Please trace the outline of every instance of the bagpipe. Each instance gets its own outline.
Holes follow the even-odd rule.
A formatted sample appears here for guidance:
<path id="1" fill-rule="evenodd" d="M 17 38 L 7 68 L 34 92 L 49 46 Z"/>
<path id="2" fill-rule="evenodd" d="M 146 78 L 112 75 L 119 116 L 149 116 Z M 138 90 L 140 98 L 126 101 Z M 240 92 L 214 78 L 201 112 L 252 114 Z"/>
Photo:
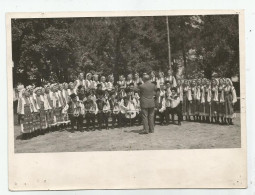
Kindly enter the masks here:
<path id="1" fill-rule="evenodd" d="M 127 106 L 122 105 L 120 108 L 121 108 L 121 113 L 125 115 L 125 118 L 130 119 L 132 119 L 136 117 L 137 111 L 135 108 L 134 104 L 131 102 L 131 97 L 128 101 Z"/>

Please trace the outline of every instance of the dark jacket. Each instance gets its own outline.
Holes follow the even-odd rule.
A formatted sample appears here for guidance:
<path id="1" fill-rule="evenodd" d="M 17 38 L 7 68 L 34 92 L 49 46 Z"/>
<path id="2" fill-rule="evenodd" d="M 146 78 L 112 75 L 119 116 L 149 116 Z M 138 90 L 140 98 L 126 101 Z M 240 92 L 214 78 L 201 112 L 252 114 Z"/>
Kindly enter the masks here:
<path id="1" fill-rule="evenodd" d="M 151 108 L 155 107 L 155 102 L 154 98 L 156 91 L 156 86 L 152 83 L 149 81 L 148 81 L 143 84 L 139 86 L 140 100 L 141 109 L 142 108 Z"/>

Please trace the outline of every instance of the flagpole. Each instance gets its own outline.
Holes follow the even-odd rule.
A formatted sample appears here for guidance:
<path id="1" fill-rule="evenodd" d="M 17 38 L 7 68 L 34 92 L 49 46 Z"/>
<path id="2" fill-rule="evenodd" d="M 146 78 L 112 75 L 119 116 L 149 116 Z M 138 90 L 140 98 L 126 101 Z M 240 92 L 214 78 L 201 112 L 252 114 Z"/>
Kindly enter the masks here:
<path id="1" fill-rule="evenodd" d="M 169 67 L 172 71 L 171 60 L 171 54 L 170 39 L 169 24 L 168 20 L 168 16 L 166 16 L 166 21 L 167 33 L 168 47 L 168 57 L 169 63 L 168 61 L 169 65 Z"/>

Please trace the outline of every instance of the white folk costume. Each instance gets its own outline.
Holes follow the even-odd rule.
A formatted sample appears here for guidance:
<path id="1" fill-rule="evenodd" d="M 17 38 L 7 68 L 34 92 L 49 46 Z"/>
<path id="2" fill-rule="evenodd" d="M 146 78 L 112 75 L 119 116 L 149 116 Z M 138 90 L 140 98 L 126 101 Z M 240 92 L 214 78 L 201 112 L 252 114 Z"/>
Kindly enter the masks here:
<path id="1" fill-rule="evenodd" d="M 21 97 L 19 100 L 18 114 L 22 115 L 21 116 L 21 132 L 24 133 L 29 133 L 33 132 L 34 129 L 33 124 L 33 107 L 29 97 Z"/>

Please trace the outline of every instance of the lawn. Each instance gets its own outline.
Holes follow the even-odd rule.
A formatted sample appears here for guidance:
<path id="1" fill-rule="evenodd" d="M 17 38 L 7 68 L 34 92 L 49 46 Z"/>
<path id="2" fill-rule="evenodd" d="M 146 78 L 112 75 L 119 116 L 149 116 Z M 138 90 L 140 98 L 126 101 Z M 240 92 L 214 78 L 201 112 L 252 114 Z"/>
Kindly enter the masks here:
<path id="1" fill-rule="evenodd" d="M 71 133 L 69 128 L 47 133 L 46 134 L 37 136 L 27 140 L 20 139 L 20 127 L 16 125 L 14 129 L 15 143 L 15 152 L 20 153 L 58 152 L 71 152 L 94 151 L 116 151 L 139 150 L 162 150 L 185 149 L 199 149 L 222 148 L 237 148 L 241 146 L 240 114 L 237 114 L 237 118 L 234 121 L 234 125 L 226 126 L 228 125 L 210 124 L 184 121 L 181 126 L 171 124 L 167 126 L 162 126 L 156 125 L 154 134 L 140 134 L 143 126 L 137 126 L 115 129 L 78 132 Z"/>

